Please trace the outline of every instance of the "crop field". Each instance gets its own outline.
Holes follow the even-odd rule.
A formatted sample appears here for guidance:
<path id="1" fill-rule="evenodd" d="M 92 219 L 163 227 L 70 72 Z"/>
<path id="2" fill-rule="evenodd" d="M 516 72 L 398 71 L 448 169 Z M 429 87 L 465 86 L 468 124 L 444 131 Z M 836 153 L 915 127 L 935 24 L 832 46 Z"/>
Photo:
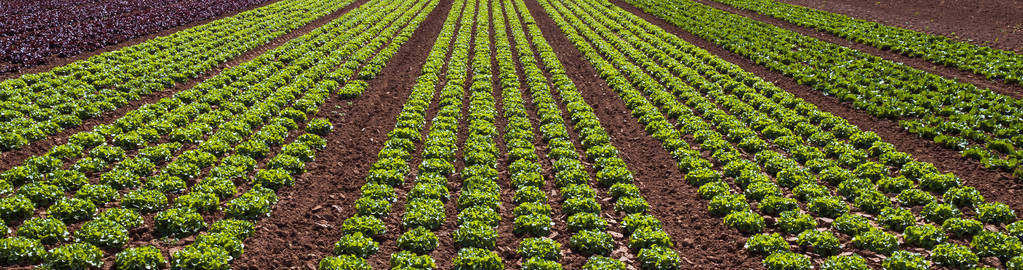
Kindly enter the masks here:
<path id="1" fill-rule="evenodd" d="M 8 1 L 0 4 L 0 175 L 0 269 L 292 269 L 343 270 L 381 269 L 532 270 L 801 269 L 1023 269 L 1023 168 L 1023 37 L 1023 6 L 1013 1 L 980 0 L 959 6 L 913 0 L 870 5 L 841 0 L 229 0 L 129 1 Z"/>
<path id="2" fill-rule="evenodd" d="M 185 26 L 229 13 L 239 12 L 269 2 L 265 0 L 168 1 L 164 0 L 125 1 L 98 0 L 76 1 L 44 0 L 40 1 L 10 1 L 3 3 L 0 19 L 0 74 L 12 73 L 50 62 L 59 62 L 55 57 L 71 57 L 167 30 L 177 31 L 176 27 Z"/>

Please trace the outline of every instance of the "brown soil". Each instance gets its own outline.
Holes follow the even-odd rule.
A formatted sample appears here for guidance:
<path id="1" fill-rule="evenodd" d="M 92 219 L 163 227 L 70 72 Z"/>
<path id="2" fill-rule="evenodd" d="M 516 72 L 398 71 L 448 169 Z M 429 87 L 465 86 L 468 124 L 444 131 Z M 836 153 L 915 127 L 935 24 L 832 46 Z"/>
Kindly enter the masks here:
<path id="1" fill-rule="evenodd" d="M 315 269 L 319 259 L 332 255 L 334 242 L 341 237 L 340 225 L 344 219 L 354 214 L 354 202 L 358 197 L 367 171 L 376 159 L 376 154 L 386 141 L 386 135 L 395 123 L 397 114 L 409 95 L 427 55 L 443 24 L 443 17 L 451 6 L 451 1 L 442 1 L 410 38 L 398 51 L 376 79 L 372 80 L 361 97 L 342 101 L 333 96 L 321 108 L 321 114 L 335 124 L 335 129 L 324 138 L 328 140 L 327 148 L 319 154 L 316 161 L 307 164 L 307 173 L 297 179 L 294 187 L 282 189 L 278 194 L 281 199 L 271 216 L 257 223 L 256 232 L 247 242 L 245 254 L 233 261 L 234 269 Z M 388 237 L 394 239 L 398 237 L 394 227 L 388 227 Z"/>
<path id="2" fill-rule="evenodd" d="M 695 188 L 682 182 L 682 175 L 667 152 L 658 141 L 647 135 L 642 127 L 630 114 L 623 101 L 613 92 L 555 24 L 536 0 L 530 0 L 526 3 L 548 41 L 562 61 L 568 75 L 576 84 L 589 104 L 593 107 L 601 123 L 611 136 L 613 144 L 634 173 L 637 185 L 650 204 L 650 213 L 662 220 L 665 229 L 673 238 L 683 260 L 682 269 L 762 269 L 759 258 L 749 256 L 741 250 L 745 242 L 745 236 L 724 226 L 720 218 L 711 216 L 706 210 L 707 202 L 699 198 Z"/>
<path id="3" fill-rule="evenodd" d="M 873 21 L 890 25 L 933 34 L 937 34 L 992 47 L 1023 52 L 1023 1 L 985 0 L 963 1 L 940 0 L 936 1 L 928 0 L 868 1 L 856 0 L 778 0 L 782 2 L 843 14 L 855 18 Z"/>
<path id="4" fill-rule="evenodd" d="M 98 116 L 82 121 L 81 125 L 66 129 L 58 133 L 49 136 L 45 139 L 33 142 L 18 149 L 0 153 L 0 171 L 22 164 L 24 160 L 33 156 L 45 154 L 53 147 L 67 142 L 68 137 L 79 132 L 92 130 L 95 126 L 110 123 L 122 117 L 128 112 L 133 111 L 145 104 L 154 103 L 162 98 L 169 97 L 182 90 L 190 89 L 200 82 L 215 76 L 228 69 L 249 61 L 270 50 L 274 49 L 292 39 L 304 35 L 342 15 L 365 2 L 367 0 L 359 0 L 345 7 L 311 22 L 306 25 L 279 37 L 263 45 L 254 48 L 188 81 L 174 85 L 174 86 L 130 102 L 126 105 L 112 111 L 103 113 Z M 121 47 L 133 45 L 134 44 L 122 44 L 108 50 L 115 50 Z M 82 60 L 89 56 L 81 55 Z"/>
<path id="5" fill-rule="evenodd" d="M 802 27 L 773 17 L 759 14 L 755 12 L 743 10 L 711 0 L 693 0 L 695 1 L 721 10 L 740 15 L 795 32 L 800 34 L 876 56 L 920 70 L 974 85 L 981 88 L 988 88 L 998 93 L 1010 96 L 1014 98 L 1023 98 L 1023 85 L 1007 83 L 1003 80 L 991 80 L 971 72 L 930 62 L 922 58 L 906 56 L 893 51 L 884 50 L 865 44 L 852 41 L 829 33 L 806 27 Z"/>
<path id="6" fill-rule="evenodd" d="M 1023 185 L 1009 174 L 993 169 L 984 168 L 978 161 L 962 157 L 957 151 L 948 149 L 903 130 L 895 121 L 874 117 L 843 102 L 834 97 L 825 95 L 821 92 L 797 83 L 794 79 L 768 69 L 694 35 L 652 15 L 646 13 L 626 3 L 616 0 L 611 0 L 614 4 L 678 36 L 686 41 L 698 46 L 734 64 L 819 107 L 822 111 L 826 111 L 842 117 L 866 131 L 871 131 L 876 133 L 887 142 L 894 144 L 899 150 L 909 153 L 917 160 L 932 163 L 942 171 L 952 172 L 964 180 L 964 184 L 972 186 L 979 190 L 988 201 L 992 201 L 1006 203 L 1017 212 L 1023 210 L 1023 199 L 1018 195 L 1023 193 Z"/>

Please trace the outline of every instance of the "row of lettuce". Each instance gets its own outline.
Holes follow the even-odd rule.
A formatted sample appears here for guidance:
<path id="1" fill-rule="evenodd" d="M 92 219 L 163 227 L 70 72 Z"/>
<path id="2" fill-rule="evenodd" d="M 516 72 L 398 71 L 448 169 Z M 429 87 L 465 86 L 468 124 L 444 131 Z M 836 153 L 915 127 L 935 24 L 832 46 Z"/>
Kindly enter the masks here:
<path id="1" fill-rule="evenodd" d="M 331 94 L 345 84 L 362 82 L 351 77 L 378 57 L 385 61 L 396 51 L 386 49 L 405 42 L 435 5 L 437 1 L 370 1 L 326 25 L 184 91 L 134 111 L 108 125 L 102 125 L 95 130 L 72 135 L 68 143 L 54 147 L 47 154 L 27 159 L 24 164 L 0 173 L 0 185 L 4 190 L 0 203 L 0 217 L 7 226 L 0 227 L 6 236 L 9 226 L 16 235 L 0 239 L 0 263 L 6 266 L 42 263 L 41 266 L 57 269 L 82 269 L 101 266 L 108 251 L 118 269 L 158 269 L 168 265 L 176 269 L 229 269 L 231 260 L 244 253 L 243 241 L 253 233 L 253 223 L 269 215 L 277 199 L 276 190 L 294 184 L 294 176 L 305 173 L 305 164 L 314 160 L 316 153 L 327 145 L 321 136 L 331 132 L 332 124 L 325 118 L 313 118 Z M 152 232 L 152 238 L 195 238 L 165 259 L 163 250 L 154 246 L 133 246 L 134 231 Z M 124 139 L 127 134 L 142 137 L 137 143 Z M 218 217 L 210 225 L 208 216 Z M 154 225 L 143 224 L 151 217 Z"/>
<path id="2" fill-rule="evenodd" d="M 395 241 L 398 250 L 390 255 L 390 269 L 436 269 L 437 230 L 451 223 L 455 224 L 451 242 L 459 249 L 450 261 L 453 269 L 504 269 L 506 261 L 496 252 L 499 237 L 499 228 L 511 223 L 515 239 L 520 239 L 517 249 L 522 269 L 561 269 L 562 243 L 552 239 L 555 222 L 565 222 L 570 232 L 567 243 L 575 254 L 590 257 L 583 269 L 626 269 L 625 263 L 609 257 L 621 240 L 613 238 L 598 200 L 598 190 L 590 186 L 591 176 L 584 162 L 592 162 L 597 182 L 612 197 L 623 231 L 631 232 L 628 245 L 639 256 L 642 269 L 678 269 L 680 262 L 670 238 L 663 230 L 658 220 L 645 212 L 649 206 L 632 183 L 632 177 L 590 107 L 586 104 L 545 41 L 523 1 L 456 1 L 408 99 L 376 162 L 369 171 L 362 195 L 356 202 L 357 213 L 343 222 L 344 235 L 335 245 L 336 256 L 321 259 L 319 269 L 372 269 L 367 259 L 377 252 L 388 227 L 384 221 L 395 202 L 405 202 L 400 228 L 403 232 Z M 545 155 L 553 167 L 554 183 L 560 190 L 560 209 L 552 208 L 545 188 L 548 184 L 542 173 L 540 157 L 533 142 L 540 138 L 547 147 Z M 512 189 L 512 221 L 503 221 L 499 212 L 503 201 L 498 169 L 505 170 Z M 554 88 L 565 102 L 583 150 L 577 151 L 557 100 L 550 92 Z M 536 135 L 520 88 L 529 89 L 540 125 L 541 135 Z M 466 119 L 461 169 L 456 168 L 459 119 L 464 112 Z M 427 125 L 427 111 L 437 90 L 441 84 L 437 111 L 423 140 L 420 134 Z M 395 189 L 403 187 L 406 175 L 411 175 L 416 181 L 403 200 L 398 200 Z M 414 173 L 408 165 L 420 144 L 422 160 Z M 445 204 L 456 210 L 455 221 L 448 221 Z M 449 185 L 460 186 L 457 198 L 451 199 Z M 494 91 L 501 95 L 501 110 L 495 106 Z M 497 55 L 491 56 L 491 33 Z M 502 117 L 504 124 L 501 135 L 497 124 Z M 460 178 L 460 183 L 449 183 L 448 178 Z M 554 220 L 552 216 L 566 216 L 567 220 Z M 540 68 L 538 58 L 547 69 Z M 535 54 L 531 44 L 541 53 Z"/>
<path id="3" fill-rule="evenodd" d="M 501 16 L 489 14 L 494 3 L 490 0 L 474 1 L 477 6 L 475 17 L 476 22 L 472 47 L 473 52 L 470 64 L 471 78 L 463 83 L 455 83 L 466 88 L 467 95 L 465 139 L 461 147 L 462 166 L 456 178 L 460 180 L 460 187 L 455 203 L 457 211 L 456 222 L 457 226 L 451 235 L 454 244 L 460 248 L 452 261 L 452 268 L 460 270 L 477 270 L 504 269 L 505 265 L 502 258 L 496 253 L 499 235 L 498 227 L 502 221 L 499 211 L 502 205 L 502 187 L 498 183 L 499 160 L 505 149 L 499 148 L 498 144 L 502 137 L 497 128 L 498 111 L 496 107 L 494 80 L 491 44 L 491 28 L 501 26 Z"/>
<path id="4" fill-rule="evenodd" d="M 530 42 L 537 52 L 544 71 L 549 75 L 550 87 L 538 86 L 530 87 L 542 119 L 550 122 L 541 127 L 543 132 L 553 131 L 544 137 L 550 137 L 548 147 L 554 152 L 558 147 L 551 147 L 558 137 L 568 141 L 568 136 L 559 135 L 558 128 L 548 126 L 562 121 L 555 115 L 563 115 L 555 103 L 541 101 L 560 99 L 566 109 L 565 116 L 571 121 L 560 126 L 566 126 L 570 124 L 578 139 L 583 155 L 590 164 L 603 197 L 610 197 L 617 220 L 612 221 L 627 238 L 616 244 L 626 246 L 638 263 L 641 269 L 678 269 L 682 264 L 681 258 L 675 249 L 674 241 L 664 229 L 661 220 L 649 213 L 649 205 L 634 182 L 633 174 L 619 156 L 618 151 L 610 142 L 610 136 L 602 126 L 593 109 L 584 99 L 580 91 L 569 77 L 553 49 L 544 38 L 536 21 L 531 17 L 524 1 L 518 0 L 516 4 L 522 16 Z M 587 239 L 606 234 L 594 229 L 609 230 L 604 223 L 587 215 L 576 214 L 574 220 L 571 215 L 567 222 L 570 229 L 576 228 L 576 232 L 569 241 L 573 249 L 585 254 L 586 245 L 579 244 L 594 241 Z M 576 180 L 569 174 L 574 166 L 571 154 L 552 161 L 556 171 L 566 171 L 555 175 L 555 181 L 562 189 L 563 196 L 592 193 L 578 187 L 574 182 L 584 183 L 590 180 Z M 588 248 L 594 255 L 589 258 L 583 269 L 627 269 L 626 265 L 612 257 L 613 246 L 603 250 Z M 540 69 L 530 67 L 525 69 L 530 79 L 542 76 Z M 527 48 L 523 41 L 519 48 Z M 548 94 L 548 88 L 554 92 Z M 562 205 L 567 209 L 570 205 Z M 565 149 L 570 149 L 566 144 Z"/>
<path id="5" fill-rule="evenodd" d="M 690 0 L 628 0 L 627 2 L 674 25 L 770 69 L 781 72 L 800 83 L 832 96 L 874 116 L 898 120 L 900 125 L 908 131 L 952 149 L 960 150 L 963 156 L 979 160 L 984 166 L 1000 169 L 1021 176 L 1020 153 L 1015 149 L 1023 146 L 1023 101 L 966 83 L 959 82 L 872 55 L 823 41 L 746 17 L 716 9 Z"/>
<path id="6" fill-rule="evenodd" d="M 510 20 L 521 67 L 540 123 L 541 137 L 546 145 L 546 155 L 553 168 L 554 183 L 562 197 L 560 213 L 567 217 L 565 223 L 571 234 L 568 243 L 571 249 L 582 256 L 590 256 L 582 269 L 626 269 L 626 265 L 612 256 L 616 246 L 627 246 L 637 260 L 641 269 L 678 269 L 682 261 L 674 249 L 673 241 L 663 229 L 660 220 L 647 213 L 650 207 L 633 181 L 632 173 L 610 143 L 610 137 L 602 127 L 593 110 L 583 99 L 580 92 L 566 74 L 564 68 L 542 34 L 536 22 L 532 17 L 524 1 L 504 1 L 507 14 L 515 14 L 514 5 L 522 19 L 513 16 Z M 522 241 L 518 253 L 525 258 L 536 257 L 538 253 L 529 251 L 538 249 L 531 246 L 546 240 L 528 240 L 533 242 Z M 610 197 L 615 214 L 608 215 L 596 201 L 598 194 L 602 197 Z M 582 155 L 578 153 L 570 135 L 571 131 L 576 134 Z M 611 230 L 622 232 L 629 239 L 614 239 Z M 592 164 L 593 178 L 584 169 L 587 162 Z M 594 177 L 599 190 L 588 185 Z M 559 107 L 559 98 L 568 112 L 564 113 Z M 552 267 L 537 267 L 532 269 L 559 269 Z M 607 224 L 617 224 L 619 228 L 613 229 Z M 522 268 L 533 267 L 526 262 Z M 571 122 L 566 123 L 563 117 L 567 117 Z M 545 254 L 544 259 L 554 258 Z"/>
<path id="7" fill-rule="evenodd" d="M 518 73 L 518 68 L 529 69 L 536 69 L 534 57 L 528 46 L 517 48 L 526 50 L 527 55 L 520 54 L 521 59 L 533 60 L 532 67 L 522 63 L 516 64 L 516 55 L 511 44 L 512 39 L 517 41 L 524 39 L 521 21 L 510 1 L 495 1 L 491 10 L 495 18 L 494 23 L 497 59 L 500 72 L 499 81 L 502 97 L 502 114 L 507 121 L 505 128 L 504 143 L 507 149 L 506 154 L 508 177 L 514 190 L 513 197 L 514 208 L 513 233 L 518 237 L 523 237 L 515 251 L 522 258 L 518 266 L 523 269 L 561 269 L 562 247 L 560 243 L 551 238 L 555 223 L 553 216 L 558 215 L 549 200 L 540 156 L 549 157 L 550 153 L 538 153 L 534 142 L 539 138 L 532 123 L 526 101 L 521 90 L 523 81 Z M 534 79 L 526 83 L 546 86 L 546 80 Z M 570 199 L 562 193 L 562 200 Z M 576 153 L 574 148 L 568 148 L 572 153 Z M 574 210 L 562 208 L 562 212 Z M 508 28 L 515 30 L 509 34 Z"/>
<path id="8" fill-rule="evenodd" d="M 0 82 L 0 151 L 6 152 L 68 129 L 81 125 L 83 121 L 128 105 L 130 102 L 170 88 L 206 73 L 220 65 L 269 42 L 317 19 L 347 6 L 354 0 L 312 1 L 306 0 L 289 0 L 278 2 L 161 37 L 154 38 L 139 44 L 100 54 L 43 72 L 27 74 Z"/>
<path id="9" fill-rule="evenodd" d="M 869 131 L 865 133 L 845 120 L 825 112 L 783 90 L 607 2 L 596 0 L 541 1 L 542 6 L 632 111 L 650 135 L 662 142 L 685 174 L 685 181 L 697 188 L 698 194 L 709 201 L 708 212 L 723 219 L 725 225 L 751 236 L 745 246 L 750 253 L 767 256 L 762 263 L 769 269 L 813 269 L 812 258 L 822 258 L 821 269 L 868 269 L 866 258 L 845 253 L 851 247 L 884 255 L 883 266 L 887 269 L 926 269 L 935 264 L 956 269 L 983 266 L 981 258 L 998 258 L 996 267 L 1019 268 L 1021 264 L 1023 225 L 1006 204 L 985 201 L 977 190 L 964 184 L 954 175 L 941 173 L 931 164 L 916 161 Z M 927 249 L 922 255 L 909 250 Z"/>
<path id="10" fill-rule="evenodd" d="M 800 26 L 813 28 L 851 40 L 885 50 L 891 50 L 912 57 L 919 57 L 931 62 L 972 72 L 990 79 L 999 79 L 1011 84 L 1023 85 L 1023 56 L 1015 52 L 977 45 L 943 36 L 924 33 L 902 28 L 889 26 L 875 22 L 853 18 L 843 15 L 796 5 L 770 0 L 714 0 L 740 9 L 753 11 L 789 22 Z"/>

